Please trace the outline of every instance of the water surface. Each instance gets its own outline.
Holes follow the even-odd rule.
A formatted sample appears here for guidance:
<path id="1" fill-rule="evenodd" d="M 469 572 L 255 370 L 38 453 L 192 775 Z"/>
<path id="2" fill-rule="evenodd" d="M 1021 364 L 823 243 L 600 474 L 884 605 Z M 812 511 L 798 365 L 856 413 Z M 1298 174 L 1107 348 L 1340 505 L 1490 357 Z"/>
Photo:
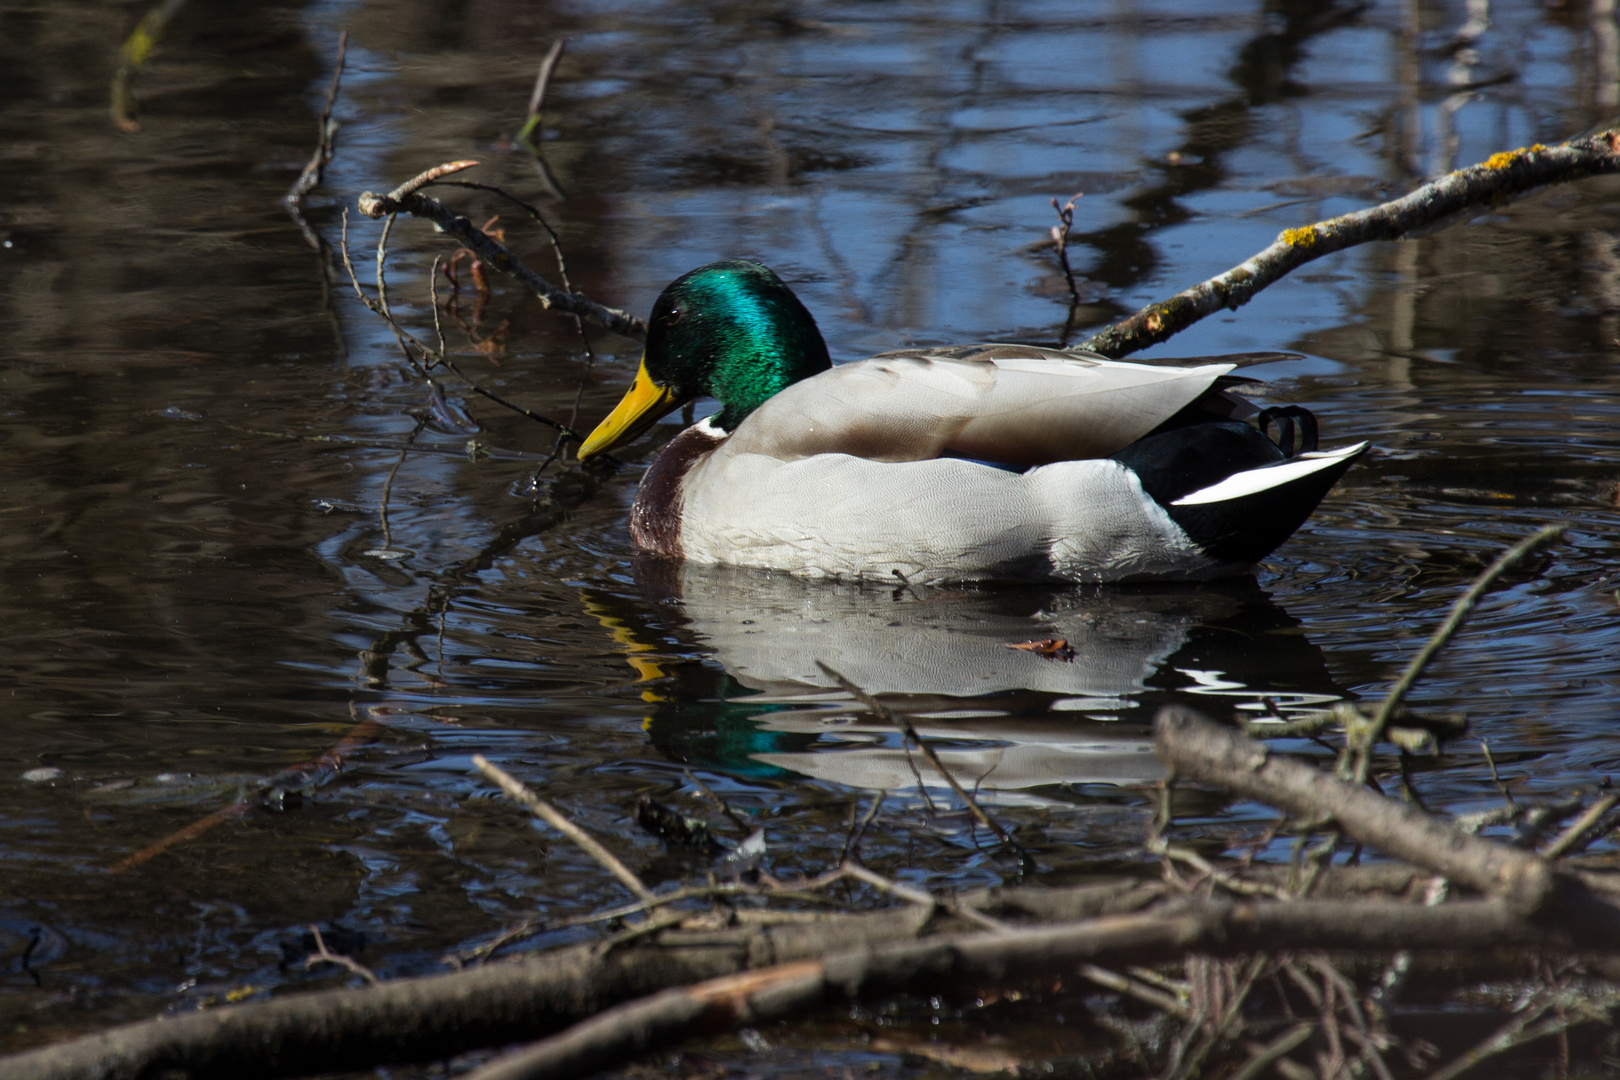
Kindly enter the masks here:
<path id="1" fill-rule="evenodd" d="M 643 794 L 729 827 L 697 789 L 700 780 L 767 833 L 775 873 L 823 869 L 841 853 L 850 816 L 888 793 L 863 850 L 875 869 L 930 887 L 972 887 L 1018 876 L 927 770 L 815 666 L 820 659 L 911 717 L 1060 882 L 1137 860 L 1154 777 L 1146 721 L 1166 701 L 1256 716 L 1382 693 L 1466 583 L 1505 546 L 1548 520 L 1572 524 L 1567 540 L 1510 576 L 1421 683 L 1414 705 L 1468 711 L 1516 794 L 1534 797 L 1597 781 L 1615 768 L 1620 288 L 1615 180 L 1561 188 L 1421 239 L 1334 255 L 1147 355 L 1292 348 L 1308 358 L 1268 369 L 1265 401 L 1309 403 L 1331 442 L 1372 439 L 1380 448 L 1251 579 L 1198 587 L 894 589 L 639 565 L 624 530 L 638 469 L 674 429 L 667 424 L 607 477 L 550 464 L 551 433 L 451 385 L 477 432 L 445 419 L 379 322 L 277 202 L 309 155 L 339 28 L 351 29 L 336 160 L 306 209 L 312 231 L 335 245 L 343 207 L 444 160 L 480 159 L 476 176 L 538 203 L 560 232 L 575 286 L 639 314 L 677 273 L 719 256 L 764 258 L 801 292 L 839 360 L 918 343 L 1074 337 L 1242 260 L 1286 228 L 1365 206 L 1503 148 L 1569 137 L 1612 114 L 1617 98 L 1614 15 L 1529 3 L 1497 4 L 1470 49 L 1446 48 L 1467 23 L 1465 4 L 1201 4 L 445 5 L 369 2 L 182 7 L 135 85 L 141 130 L 121 133 L 106 112 L 117 50 L 142 8 L 41 3 L 0 14 L 0 167 L 9 197 L 0 213 L 0 636 L 7 710 L 0 728 L 0 1047 L 16 1048 L 156 1012 L 344 978 L 301 969 L 309 924 L 337 933 L 384 977 L 429 971 L 527 916 L 584 912 L 623 895 L 584 855 L 521 821 L 470 769 L 480 752 L 539 787 L 656 881 L 702 873 L 632 824 Z M 500 282 L 484 310 L 466 291 L 440 321 L 461 365 L 489 388 L 545 415 L 584 426 L 605 413 L 635 369 L 635 343 L 563 322 Z M 416 334 L 432 334 L 427 271 L 453 248 L 421 223 L 398 223 L 386 259 L 393 310 Z M 1418 775 L 1431 806 L 1473 810 L 1497 798 L 1477 740 L 1467 739 Z M 257 785 L 323 753 L 368 716 L 382 728 L 333 778 L 267 809 Z M 556 266 L 543 235 L 494 195 L 444 189 L 441 196 L 496 228 L 542 273 Z M 515 143 L 537 60 L 558 33 L 570 41 L 545 105 L 544 166 Z M 252 810 L 123 874 L 108 867 L 246 794 Z M 1082 303 L 1074 309 L 1046 236 L 1058 200 L 1081 192 L 1072 251 Z M 358 271 L 371 286 L 378 224 L 350 219 Z M 1053 636 L 1077 649 L 1067 664 L 1004 646 Z M 1263 811 L 1238 806 L 1206 826 L 1216 836 Z"/>

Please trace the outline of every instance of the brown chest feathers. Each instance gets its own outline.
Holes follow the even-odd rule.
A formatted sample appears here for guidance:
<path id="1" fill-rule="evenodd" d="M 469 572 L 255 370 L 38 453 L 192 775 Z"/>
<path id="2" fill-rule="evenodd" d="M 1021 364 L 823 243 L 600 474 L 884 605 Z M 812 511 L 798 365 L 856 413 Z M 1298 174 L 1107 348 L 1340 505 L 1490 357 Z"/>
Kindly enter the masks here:
<path id="1" fill-rule="evenodd" d="M 681 557 L 681 518 L 683 507 L 682 481 L 697 460 L 712 450 L 723 440 L 695 426 L 685 430 L 665 445 L 641 479 L 631 511 L 629 524 L 632 539 L 639 548 L 660 555 Z"/>

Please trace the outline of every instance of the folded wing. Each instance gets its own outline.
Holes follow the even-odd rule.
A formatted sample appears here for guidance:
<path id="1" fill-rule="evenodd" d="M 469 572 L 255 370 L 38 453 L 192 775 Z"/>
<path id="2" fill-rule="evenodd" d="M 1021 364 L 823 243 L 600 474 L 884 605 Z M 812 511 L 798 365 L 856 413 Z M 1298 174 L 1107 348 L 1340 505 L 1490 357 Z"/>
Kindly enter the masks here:
<path id="1" fill-rule="evenodd" d="M 1205 394 L 1218 392 L 1217 381 L 1250 357 L 1208 358 L 1212 362 L 1186 367 L 1123 363 L 1098 356 L 1031 347 L 997 345 L 935 351 L 909 350 L 840 366 L 787 388 L 762 405 L 734 432 L 732 452 L 759 453 L 787 460 L 827 453 L 844 453 L 879 461 L 910 461 L 957 455 L 1024 468 L 1053 462 L 1107 456 L 1141 438 Z"/>

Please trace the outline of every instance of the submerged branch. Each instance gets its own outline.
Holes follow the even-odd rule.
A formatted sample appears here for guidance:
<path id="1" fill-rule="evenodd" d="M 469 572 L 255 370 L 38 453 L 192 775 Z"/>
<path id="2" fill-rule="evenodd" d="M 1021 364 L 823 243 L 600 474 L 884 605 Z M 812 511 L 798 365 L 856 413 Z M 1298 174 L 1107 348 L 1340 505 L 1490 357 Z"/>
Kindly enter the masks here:
<path id="1" fill-rule="evenodd" d="M 319 786 L 340 772 L 345 759 L 354 752 L 376 740 L 384 728 L 369 711 L 363 720 L 355 715 L 355 707 L 351 704 L 351 716 L 357 722 L 342 739 L 318 757 L 285 770 L 259 785 L 257 794 L 278 802 L 286 792 Z M 253 807 L 252 797 L 246 795 L 236 802 L 216 811 L 113 864 L 107 872 L 117 875 L 136 868 L 169 850 L 202 835 L 222 823 L 246 816 Z"/>
<path id="2" fill-rule="evenodd" d="M 1396 240 L 1466 212 L 1497 208 L 1542 187 L 1620 171 L 1620 129 L 1612 129 L 1552 146 L 1537 145 L 1494 155 L 1486 161 L 1423 185 L 1398 200 L 1302 227 L 1285 230 L 1269 247 L 1238 265 L 1163 302 L 1152 305 L 1090 337 L 1081 347 L 1118 358 L 1165 340 L 1218 310 L 1240 308 L 1265 288 L 1297 268 L 1326 255 L 1374 240 Z"/>
<path id="3" fill-rule="evenodd" d="M 121 131 L 127 134 L 137 133 L 141 129 L 132 87 L 133 77 L 144 65 L 161 39 L 167 24 L 184 4 L 186 0 L 162 0 L 150 8 L 120 47 L 119 60 L 110 88 L 110 112 L 113 123 Z"/>

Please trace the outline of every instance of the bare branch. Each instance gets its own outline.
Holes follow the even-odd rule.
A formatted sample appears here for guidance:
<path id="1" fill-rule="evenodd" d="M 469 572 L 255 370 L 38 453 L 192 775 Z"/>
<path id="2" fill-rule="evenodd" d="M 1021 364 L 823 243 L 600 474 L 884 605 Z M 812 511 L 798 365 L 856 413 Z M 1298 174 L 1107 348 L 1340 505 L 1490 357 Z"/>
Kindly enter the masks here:
<path id="1" fill-rule="evenodd" d="M 357 204 L 361 213 L 374 219 L 401 212 L 432 221 L 444 232 L 456 239 L 485 263 L 511 275 L 532 291 L 545 307 L 590 320 L 610 330 L 638 341 L 645 340 L 646 326 L 641 320 L 623 311 L 599 305 L 582 294 L 557 288 L 525 264 L 505 246 L 439 201 L 419 193 L 416 188 L 474 163 L 454 162 L 431 169 L 386 195 L 367 192 L 360 196 Z"/>
<path id="2" fill-rule="evenodd" d="M 1165 340 L 1218 310 L 1240 308 L 1266 287 L 1301 266 L 1332 253 L 1375 240 L 1395 240 L 1468 211 L 1495 209 L 1541 187 L 1620 171 L 1620 129 L 1612 129 L 1549 147 L 1540 144 L 1494 155 L 1486 161 L 1423 185 L 1398 200 L 1283 232 L 1270 246 L 1242 263 L 1163 302 L 1154 304 L 1089 338 L 1082 346 L 1118 358 Z"/>
<path id="3" fill-rule="evenodd" d="M 1468 835 L 1455 825 L 1384 797 L 1300 761 L 1272 754 L 1266 746 L 1174 705 L 1160 710 L 1154 723 L 1158 756 L 1178 774 L 1216 785 L 1301 816 L 1332 818 L 1353 838 L 1481 892 L 1502 897 L 1522 912 L 1533 913 L 1551 898 L 1554 890 L 1554 872 L 1538 855 Z"/>
<path id="4" fill-rule="evenodd" d="M 481 755 L 474 754 L 472 760 L 478 769 L 511 797 L 521 803 L 537 816 L 562 833 L 609 871 L 644 903 L 655 901 L 655 894 L 634 873 L 593 838 L 566 818 L 553 806 L 503 770 L 489 762 Z"/>

